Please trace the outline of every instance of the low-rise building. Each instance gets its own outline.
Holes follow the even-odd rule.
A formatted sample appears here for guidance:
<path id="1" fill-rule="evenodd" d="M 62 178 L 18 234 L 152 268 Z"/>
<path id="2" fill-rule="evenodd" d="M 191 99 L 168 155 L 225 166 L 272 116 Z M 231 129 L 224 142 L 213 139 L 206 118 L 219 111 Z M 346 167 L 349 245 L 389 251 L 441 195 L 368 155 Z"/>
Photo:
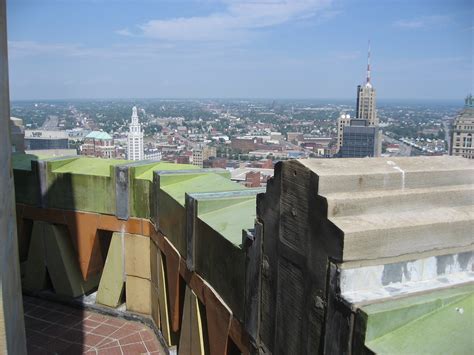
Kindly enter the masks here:
<path id="1" fill-rule="evenodd" d="M 215 157 L 216 155 L 216 148 L 214 147 L 203 146 L 198 148 L 193 149 L 192 162 L 192 164 L 201 167 L 203 167 L 203 162 L 211 157 Z"/>
<path id="2" fill-rule="evenodd" d="M 68 149 L 68 133 L 65 131 L 56 131 L 34 130 L 25 130 L 25 150 L 34 150 L 57 149 Z"/>
<path id="3" fill-rule="evenodd" d="M 161 160 L 162 158 L 162 154 L 160 150 L 156 148 L 145 148 L 144 153 L 144 160 Z"/>
<path id="4" fill-rule="evenodd" d="M 369 126 L 369 121 L 364 119 L 354 119 L 350 121 L 350 126 L 343 126 L 343 138 L 342 145 L 339 151 L 339 156 L 342 158 L 352 158 L 375 157 L 381 156 L 381 133 L 378 126 Z"/>
<path id="5" fill-rule="evenodd" d="M 113 139 L 108 133 L 100 131 L 91 131 L 84 139 L 84 143 L 81 147 L 81 155 L 97 157 L 104 158 L 115 158 L 115 148 L 114 144 Z"/>

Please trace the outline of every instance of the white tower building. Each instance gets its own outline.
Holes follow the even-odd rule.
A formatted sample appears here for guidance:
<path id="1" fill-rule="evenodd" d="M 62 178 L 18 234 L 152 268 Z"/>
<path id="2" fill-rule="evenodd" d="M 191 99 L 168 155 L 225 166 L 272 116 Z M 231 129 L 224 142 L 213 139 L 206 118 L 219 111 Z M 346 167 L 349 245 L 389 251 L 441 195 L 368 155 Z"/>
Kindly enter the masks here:
<path id="1" fill-rule="evenodd" d="M 131 122 L 129 126 L 128 143 L 128 154 L 127 156 L 129 160 L 143 160 L 144 156 L 143 157 L 144 152 L 143 143 L 143 133 L 141 129 L 141 124 L 139 123 L 137 109 L 134 105 L 132 111 Z"/>

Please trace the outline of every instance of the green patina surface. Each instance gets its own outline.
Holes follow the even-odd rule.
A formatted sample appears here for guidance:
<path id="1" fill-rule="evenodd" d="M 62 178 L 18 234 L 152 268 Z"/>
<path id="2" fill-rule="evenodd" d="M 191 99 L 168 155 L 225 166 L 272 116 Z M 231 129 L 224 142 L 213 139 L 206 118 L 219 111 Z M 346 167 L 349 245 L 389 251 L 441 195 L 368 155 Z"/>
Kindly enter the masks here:
<path id="1" fill-rule="evenodd" d="M 177 173 L 168 175 L 166 174 L 160 175 L 160 190 L 158 193 L 158 224 L 160 229 L 170 240 L 182 255 L 186 255 L 186 235 L 185 237 L 186 225 L 185 198 L 185 193 L 210 192 L 219 192 L 241 190 L 246 188 L 231 181 L 228 172 L 224 171 L 221 173 L 207 173 L 199 172 L 191 174 L 188 173 L 182 174 Z"/>
<path id="2" fill-rule="evenodd" d="M 221 234 L 235 245 L 240 246 L 242 242 L 242 229 L 247 229 L 253 227 L 256 214 L 256 198 L 254 196 L 250 198 L 237 200 L 236 203 L 205 213 L 199 214 L 198 217 L 212 228 Z"/>
<path id="3" fill-rule="evenodd" d="M 127 163 L 125 160 L 121 160 L 90 158 L 80 157 L 82 158 L 58 159 L 48 161 L 48 186 L 47 199 L 49 207 L 78 210 L 108 214 L 115 214 L 115 176 L 113 172 L 114 166 Z"/>
<path id="4" fill-rule="evenodd" d="M 193 175 L 189 176 L 183 175 L 172 176 L 177 178 L 172 182 L 168 181 L 166 185 L 161 187 L 161 189 L 174 199 L 181 205 L 184 206 L 185 202 L 185 193 L 210 192 L 222 192 L 227 191 L 242 190 L 246 189 L 245 187 L 234 182 L 233 182 L 228 178 L 218 174 L 212 173 L 207 174 Z"/>
<path id="5" fill-rule="evenodd" d="M 171 171 L 182 170 L 199 169 L 195 166 L 186 164 L 177 164 L 165 162 L 160 162 L 158 163 L 146 164 L 130 167 L 132 176 L 130 189 L 133 192 L 131 198 L 131 216 L 143 218 L 150 218 L 150 207 L 152 200 L 152 193 L 153 171 Z"/>
<path id="6" fill-rule="evenodd" d="M 20 170 L 27 170 L 31 171 L 31 161 L 35 160 L 35 161 L 40 159 L 42 158 L 37 155 L 15 153 L 17 154 L 12 154 L 12 165 L 13 169 Z"/>
<path id="7" fill-rule="evenodd" d="M 39 190 L 39 186 L 37 182 L 36 172 L 31 169 L 31 162 L 40 159 L 38 155 L 16 153 L 12 155 L 12 163 L 15 185 L 15 197 L 17 202 L 32 205 L 38 205 Z"/>
<path id="8" fill-rule="evenodd" d="M 199 169 L 199 167 L 193 165 L 185 164 L 179 164 L 164 162 L 160 162 L 150 166 L 148 165 L 143 168 L 135 167 L 136 171 L 135 178 L 138 179 L 143 179 L 153 181 L 153 172 L 157 170 L 166 171 L 184 170 Z"/>
<path id="9" fill-rule="evenodd" d="M 434 353 L 439 354 L 454 353 L 458 354 L 469 353 L 474 347 L 472 333 L 474 318 L 474 285 L 442 290 L 420 295 L 367 306 L 361 308 L 367 318 L 366 341 L 367 347 L 377 353 L 403 354 L 410 353 Z"/>
<path id="10" fill-rule="evenodd" d="M 130 162 L 125 160 L 111 159 L 107 159 L 91 158 L 81 157 L 80 159 L 76 159 L 52 171 L 55 173 L 64 173 L 77 174 L 99 176 L 110 176 L 110 167 L 113 166 Z"/>

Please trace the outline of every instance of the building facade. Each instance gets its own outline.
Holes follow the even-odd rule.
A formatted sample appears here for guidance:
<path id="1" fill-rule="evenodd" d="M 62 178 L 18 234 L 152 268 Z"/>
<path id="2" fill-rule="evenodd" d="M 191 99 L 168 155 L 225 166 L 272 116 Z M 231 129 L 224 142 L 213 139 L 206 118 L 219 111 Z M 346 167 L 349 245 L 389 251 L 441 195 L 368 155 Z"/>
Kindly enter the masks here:
<path id="1" fill-rule="evenodd" d="M 144 150 L 144 155 L 143 159 L 146 160 L 154 160 L 158 161 L 162 159 L 162 153 L 159 149 L 155 148 L 148 148 Z"/>
<path id="2" fill-rule="evenodd" d="M 216 155 L 216 148 L 214 147 L 209 147 L 206 146 L 202 147 L 193 149 L 193 153 L 192 158 L 193 156 L 192 164 L 196 166 L 203 167 L 203 162 L 211 157 L 215 157 Z"/>
<path id="3" fill-rule="evenodd" d="M 127 156 L 128 160 L 144 160 L 143 132 L 138 118 L 137 108 L 134 106 L 132 110 L 131 122 L 129 126 Z"/>
<path id="4" fill-rule="evenodd" d="M 356 106 L 357 118 L 364 119 L 368 120 L 370 126 L 378 126 L 378 118 L 376 112 L 376 92 L 369 81 L 364 85 L 359 85 L 357 88 L 357 101 Z"/>
<path id="5" fill-rule="evenodd" d="M 469 95 L 465 100 L 465 106 L 463 110 L 456 118 L 453 124 L 450 153 L 451 155 L 460 156 L 470 159 L 474 158 L 473 136 L 474 132 L 474 101 L 472 95 Z"/>
<path id="6" fill-rule="evenodd" d="M 338 155 L 342 158 L 354 158 L 375 157 L 380 156 L 380 151 L 379 151 L 381 135 L 378 126 L 370 126 L 368 120 L 356 119 L 350 120 L 350 125 L 343 128 L 343 142 Z"/>
<path id="7" fill-rule="evenodd" d="M 349 114 L 346 114 L 342 113 L 339 117 L 337 121 L 337 140 L 336 144 L 337 148 L 337 152 L 339 152 L 340 148 L 342 147 L 343 139 L 343 133 L 344 127 L 350 125 L 350 121 L 351 119 Z"/>
<path id="8" fill-rule="evenodd" d="M 103 158 L 115 158 L 115 148 L 113 139 L 108 133 L 100 131 L 92 131 L 84 138 L 84 142 L 81 148 L 81 155 Z"/>
<path id="9" fill-rule="evenodd" d="M 68 135 L 66 131 L 54 131 L 32 130 L 25 130 L 25 150 L 39 150 L 62 149 L 68 149 Z"/>

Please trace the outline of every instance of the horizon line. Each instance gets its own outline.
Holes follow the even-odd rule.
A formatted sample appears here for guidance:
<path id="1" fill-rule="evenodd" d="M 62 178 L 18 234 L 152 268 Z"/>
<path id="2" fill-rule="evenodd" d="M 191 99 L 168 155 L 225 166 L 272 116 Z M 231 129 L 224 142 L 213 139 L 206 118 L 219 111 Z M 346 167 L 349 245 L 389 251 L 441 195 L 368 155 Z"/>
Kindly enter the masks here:
<path id="1" fill-rule="evenodd" d="M 110 100 L 282 100 L 286 101 L 291 100 L 299 101 L 316 100 L 336 100 L 349 101 L 356 100 L 352 97 L 342 97 L 338 98 L 334 97 L 302 97 L 298 98 L 286 97 L 211 97 L 193 97 L 188 97 L 98 97 L 94 98 L 90 97 L 81 97 L 51 98 L 10 98 L 10 102 L 21 101 L 90 101 L 97 100 L 101 101 Z M 465 98 L 428 98 L 424 97 L 414 98 L 387 97 L 385 98 L 377 98 L 377 100 L 404 101 L 413 101 L 417 100 L 424 101 L 458 101 L 462 104 Z"/>

